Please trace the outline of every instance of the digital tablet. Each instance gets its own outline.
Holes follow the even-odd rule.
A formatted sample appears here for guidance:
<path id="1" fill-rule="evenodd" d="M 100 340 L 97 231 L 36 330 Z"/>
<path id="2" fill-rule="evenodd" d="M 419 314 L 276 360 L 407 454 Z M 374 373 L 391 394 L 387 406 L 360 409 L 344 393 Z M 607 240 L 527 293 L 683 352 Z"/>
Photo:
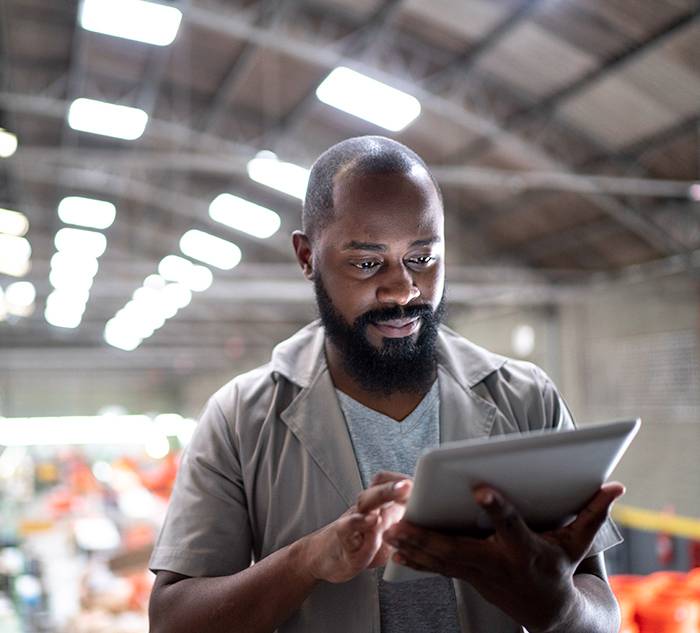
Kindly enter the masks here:
<path id="1" fill-rule="evenodd" d="M 569 523 L 608 478 L 639 429 L 640 419 L 590 425 L 578 429 L 559 431 L 539 431 L 447 443 L 426 452 L 418 460 L 412 493 L 407 504 L 405 519 L 419 526 L 437 530 L 486 536 L 493 531 L 488 514 L 473 500 L 472 489 L 481 484 L 488 484 L 501 492 L 510 500 L 529 526 L 537 531 L 552 529 Z M 386 566 L 384 578 L 393 582 L 427 576 L 391 561 Z"/>

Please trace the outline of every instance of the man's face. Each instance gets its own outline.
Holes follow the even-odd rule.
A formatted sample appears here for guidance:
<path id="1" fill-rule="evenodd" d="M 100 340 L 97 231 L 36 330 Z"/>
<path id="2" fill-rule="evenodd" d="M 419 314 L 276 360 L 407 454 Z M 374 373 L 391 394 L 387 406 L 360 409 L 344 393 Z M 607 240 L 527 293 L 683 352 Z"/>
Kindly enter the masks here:
<path id="1" fill-rule="evenodd" d="M 315 275 L 314 280 L 319 311 L 330 339 L 341 353 L 347 369 L 365 388 L 387 392 L 421 390 L 434 372 L 434 346 L 438 325 L 444 309 L 444 237 L 442 204 L 430 179 L 423 169 L 417 168 L 409 174 L 361 175 L 342 175 L 336 179 L 334 220 L 317 235 L 313 246 Z"/>

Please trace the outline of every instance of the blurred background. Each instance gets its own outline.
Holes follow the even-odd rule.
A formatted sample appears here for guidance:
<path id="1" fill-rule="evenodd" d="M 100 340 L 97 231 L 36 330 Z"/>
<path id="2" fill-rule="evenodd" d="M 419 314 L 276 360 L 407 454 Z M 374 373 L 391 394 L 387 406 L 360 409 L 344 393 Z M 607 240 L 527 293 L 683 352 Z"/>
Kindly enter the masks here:
<path id="1" fill-rule="evenodd" d="M 700 0 L 187 0 L 155 3 L 138 0 L 0 0 L 0 631 L 146 633 L 145 607 L 152 578 L 145 565 L 177 470 L 178 457 L 208 396 L 232 377 L 268 360 L 272 347 L 316 316 L 312 291 L 293 260 L 290 235 L 299 225 L 308 169 L 318 154 L 337 141 L 360 134 L 385 134 L 410 146 L 426 160 L 442 187 L 446 206 L 449 326 L 492 351 L 537 362 L 554 378 L 579 424 L 641 416 L 643 429 L 614 475 L 629 488 L 615 515 L 628 540 L 608 554 L 628 633 L 698 633 L 700 626 L 700 526 Z"/>

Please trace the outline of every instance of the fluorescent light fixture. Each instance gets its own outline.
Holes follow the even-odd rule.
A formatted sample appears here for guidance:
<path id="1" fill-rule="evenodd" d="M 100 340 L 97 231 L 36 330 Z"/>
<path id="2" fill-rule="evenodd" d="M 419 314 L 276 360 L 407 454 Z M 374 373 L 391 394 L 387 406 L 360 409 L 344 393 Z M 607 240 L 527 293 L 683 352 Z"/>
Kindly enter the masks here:
<path id="1" fill-rule="evenodd" d="M 82 314 L 78 312 L 67 309 L 63 309 L 57 306 L 51 306 L 47 305 L 44 312 L 44 316 L 47 322 L 52 326 L 70 329 L 78 328 L 82 319 Z"/>
<path id="2" fill-rule="evenodd" d="M 64 223 L 97 229 L 105 229 L 112 225 L 116 214 L 116 209 L 115 205 L 109 202 L 90 198 L 72 196 L 62 199 L 58 206 L 58 213 L 59 217 Z"/>
<path id="3" fill-rule="evenodd" d="M 26 261 L 30 258 L 32 253 L 30 244 L 26 238 L 13 235 L 0 234 L 0 258 L 10 260 Z"/>
<path id="4" fill-rule="evenodd" d="M 247 165 L 248 175 L 252 180 L 285 193 L 301 200 L 304 199 L 309 177 L 310 170 L 292 163 L 280 161 L 274 153 L 269 151 L 261 151 Z"/>
<path id="5" fill-rule="evenodd" d="M 112 346 L 127 351 L 132 351 L 138 347 L 142 341 L 142 338 L 132 332 L 121 322 L 114 318 L 107 322 L 105 326 L 104 335 L 105 341 Z"/>
<path id="6" fill-rule="evenodd" d="M 166 284 L 166 280 L 158 274 L 152 274 L 147 277 L 144 281 L 143 286 L 146 288 L 150 288 L 158 290 L 163 288 Z"/>
<path id="7" fill-rule="evenodd" d="M 62 228 L 56 234 L 54 243 L 58 251 L 83 255 L 96 258 L 100 257 L 106 249 L 106 237 L 102 234 L 98 232 L 71 228 Z"/>
<path id="8" fill-rule="evenodd" d="M 278 230 L 281 224 L 280 217 L 277 213 L 269 209 L 228 193 L 223 193 L 216 197 L 209 206 L 209 214 L 212 219 L 235 229 L 249 234 L 259 238 L 268 238 Z"/>
<path id="9" fill-rule="evenodd" d="M 391 131 L 400 131 L 417 118 L 421 111 L 420 103 L 415 97 L 355 71 L 349 68 L 341 66 L 333 70 L 319 86 L 316 91 L 316 95 L 320 101 Z"/>
<path id="10" fill-rule="evenodd" d="M 144 111 L 137 108 L 113 104 L 85 98 L 78 98 L 71 104 L 68 114 L 68 123 L 72 129 L 126 140 L 136 140 L 142 136 L 148 121 L 148 114 Z"/>
<path id="11" fill-rule="evenodd" d="M 7 259 L 0 253 L 0 274 L 4 274 L 16 277 L 23 277 L 31 270 L 31 260 L 13 260 Z"/>
<path id="12" fill-rule="evenodd" d="M 71 416 L 59 417 L 0 418 L 0 444 L 8 447 L 64 445 L 146 445 L 156 434 L 172 437 L 190 436 L 196 425 L 196 421 L 173 414 L 161 414 L 153 420 L 144 415 Z"/>
<path id="13" fill-rule="evenodd" d="M 36 291 L 32 283 L 25 281 L 11 283 L 6 289 L 4 300 L 7 312 L 16 316 L 25 317 L 31 315 L 34 310 Z"/>
<path id="14" fill-rule="evenodd" d="M 17 136 L 1 127 L 0 129 L 0 158 L 7 158 L 11 156 L 16 152 L 18 145 Z"/>
<path id="15" fill-rule="evenodd" d="M 25 235 L 29 228 L 29 223 L 25 215 L 19 212 L 7 209 L 0 208 L 0 233 L 21 237 Z"/>
<path id="16" fill-rule="evenodd" d="M 204 266 L 196 265 L 184 258 L 173 255 L 167 255 L 160 263 L 158 268 L 160 277 L 166 280 L 180 283 L 192 291 L 200 292 L 209 288 L 213 280 L 212 272 Z"/>
<path id="17" fill-rule="evenodd" d="M 49 273 L 49 280 L 51 285 L 57 290 L 74 291 L 89 291 L 93 284 L 93 277 L 87 275 L 75 276 L 69 271 L 58 269 L 52 269 Z"/>
<path id="18" fill-rule="evenodd" d="M 178 310 L 184 308 L 191 302 L 192 294 L 188 288 L 182 284 L 178 283 L 172 283 L 167 285 L 161 292 L 161 299 L 166 305 L 170 305 Z"/>
<path id="19" fill-rule="evenodd" d="M 87 256 L 77 252 L 71 251 L 57 251 L 52 257 L 50 261 L 51 271 L 67 276 L 84 279 L 92 279 L 96 274 L 98 270 L 98 262 L 96 258 L 92 256 Z"/>
<path id="20" fill-rule="evenodd" d="M 241 261 L 241 251 L 236 245 L 228 241 L 214 236 L 199 230 L 194 229 L 186 232 L 180 240 L 180 248 L 185 255 L 224 270 L 229 270 L 233 268 Z"/>
<path id="21" fill-rule="evenodd" d="M 167 46 L 173 42 L 177 34 L 182 18 L 182 12 L 177 8 L 157 3 L 140 0 L 84 0 L 80 16 L 81 27 L 91 31 L 159 46 Z"/>

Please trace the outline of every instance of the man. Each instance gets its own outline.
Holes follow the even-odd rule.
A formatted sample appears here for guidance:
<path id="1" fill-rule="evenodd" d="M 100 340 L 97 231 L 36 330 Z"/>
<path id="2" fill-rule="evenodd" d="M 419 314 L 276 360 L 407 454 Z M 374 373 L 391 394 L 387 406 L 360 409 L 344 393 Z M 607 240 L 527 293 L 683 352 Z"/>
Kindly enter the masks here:
<path id="1" fill-rule="evenodd" d="M 570 526 L 544 535 L 531 532 L 499 492 L 485 487 L 472 492 L 496 525 L 495 535 L 483 540 L 422 530 L 401 519 L 418 453 L 441 442 L 534 429 L 572 427 L 571 419 L 554 386 L 538 367 L 488 353 L 438 324 L 444 312 L 444 227 L 441 191 L 422 160 L 407 147 L 383 137 L 361 137 L 340 142 L 322 155 L 312 167 L 303 213 L 303 232 L 293 233 L 294 250 L 305 277 L 313 282 L 321 318 L 275 348 L 270 363 L 235 379 L 210 398 L 181 466 L 169 512 L 150 565 L 157 574 L 150 610 L 153 633 L 286 632 L 439 632 L 503 633 L 516 631 L 610 633 L 618 630 L 617 606 L 606 581 L 601 551 L 620 540 L 606 514 L 610 505 L 623 491 L 621 484 L 605 484 Z M 413 568 L 438 572 L 440 576 L 399 584 L 383 583 L 380 572 L 390 556 Z"/>

